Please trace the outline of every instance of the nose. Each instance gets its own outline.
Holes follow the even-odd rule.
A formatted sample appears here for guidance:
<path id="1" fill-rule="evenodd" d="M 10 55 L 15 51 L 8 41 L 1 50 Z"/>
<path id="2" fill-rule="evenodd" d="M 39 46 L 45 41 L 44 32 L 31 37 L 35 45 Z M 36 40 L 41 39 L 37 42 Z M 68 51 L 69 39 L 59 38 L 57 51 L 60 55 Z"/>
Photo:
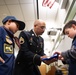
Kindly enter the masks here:
<path id="1" fill-rule="evenodd" d="M 45 28 L 42 30 L 45 31 Z"/>

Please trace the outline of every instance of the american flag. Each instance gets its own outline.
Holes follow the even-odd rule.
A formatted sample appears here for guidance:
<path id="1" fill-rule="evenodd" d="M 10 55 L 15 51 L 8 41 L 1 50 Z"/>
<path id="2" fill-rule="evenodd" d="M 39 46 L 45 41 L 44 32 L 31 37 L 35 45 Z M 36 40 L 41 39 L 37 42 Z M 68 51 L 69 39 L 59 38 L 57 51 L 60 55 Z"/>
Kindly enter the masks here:
<path id="1" fill-rule="evenodd" d="M 55 2 L 55 0 L 43 0 L 42 5 L 42 6 L 51 8 Z"/>

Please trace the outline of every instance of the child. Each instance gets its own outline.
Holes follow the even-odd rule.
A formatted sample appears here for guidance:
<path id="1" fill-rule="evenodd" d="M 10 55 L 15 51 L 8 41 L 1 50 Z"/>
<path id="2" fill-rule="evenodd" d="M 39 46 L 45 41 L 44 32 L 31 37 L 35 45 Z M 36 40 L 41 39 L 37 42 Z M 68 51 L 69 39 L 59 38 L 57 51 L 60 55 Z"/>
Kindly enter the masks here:
<path id="1" fill-rule="evenodd" d="M 14 16 L 8 16 L 6 17 L 2 20 L 3 26 L 0 27 L 0 75 L 12 75 L 13 68 L 14 62 L 14 33 L 15 33 L 19 30 L 23 30 L 25 27 L 25 23 L 16 19 Z"/>
<path id="2" fill-rule="evenodd" d="M 73 39 L 71 48 L 68 50 L 64 52 L 59 53 L 61 52 L 54 52 L 57 53 L 59 54 L 59 59 L 62 60 L 63 63 L 65 64 L 69 64 L 69 70 L 67 71 L 69 71 L 68 75 L 76 75 L 76 21 L 74 20 L 72 20 L 67 23 L 66 24 L 63 29 L 63 34 L 66 35 L 72 39 Z"/>

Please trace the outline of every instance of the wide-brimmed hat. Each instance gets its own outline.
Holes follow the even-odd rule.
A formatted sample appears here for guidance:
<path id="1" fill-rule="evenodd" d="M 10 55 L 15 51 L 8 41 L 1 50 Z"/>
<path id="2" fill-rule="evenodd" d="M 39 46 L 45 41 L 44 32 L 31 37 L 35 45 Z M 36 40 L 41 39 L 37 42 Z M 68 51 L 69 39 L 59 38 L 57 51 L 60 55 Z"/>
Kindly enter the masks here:
<path id="1" fill-rule="evenodd" d="M 17 22 L 19 26 L 19 30 L 23 30 L 25 27 L 25 23 L 22 21 L 18 20 L 13 16 L 6 16 L 2 21 L 3 24 L 9 20 L 11 20 Z"/>

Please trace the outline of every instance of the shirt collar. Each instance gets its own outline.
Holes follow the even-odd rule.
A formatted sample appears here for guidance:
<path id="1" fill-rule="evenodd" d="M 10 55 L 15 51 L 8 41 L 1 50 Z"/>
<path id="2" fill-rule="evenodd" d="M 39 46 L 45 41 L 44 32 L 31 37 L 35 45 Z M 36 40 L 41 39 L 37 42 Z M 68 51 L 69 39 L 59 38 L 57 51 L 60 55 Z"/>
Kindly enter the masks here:
<path id="1" fill-rule="evenodd" d="M 38 37 L 40 36 L 36 34 L 33 28 L 32 32 L 33 31 L 35 36 Z"/>

